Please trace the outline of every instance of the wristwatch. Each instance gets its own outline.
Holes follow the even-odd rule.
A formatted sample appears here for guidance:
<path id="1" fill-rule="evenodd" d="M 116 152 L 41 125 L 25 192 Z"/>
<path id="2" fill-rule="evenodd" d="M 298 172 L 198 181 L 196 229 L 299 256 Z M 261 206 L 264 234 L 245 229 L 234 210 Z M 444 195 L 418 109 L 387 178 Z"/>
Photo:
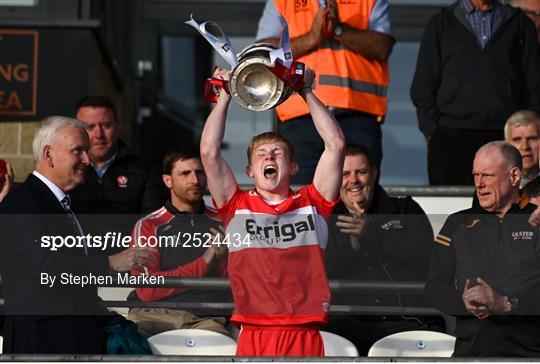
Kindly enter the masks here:
<path id="1" fill-rule="evenodd" d="M 334 29 L 333 33 L 335 37 L 337 37 L 341 36 L 343 32 L 343 28 L 342 25 L 338 24 L 337 24 Z"/>
<path id="2" fill-rule="evenodd" d="M 518 309 L 519 307 L 519 302 L 518 298 L 514 297 L 508 297 L 507 301 L 506 299 L 506 304 L 510 307 L 510 311 L 514 311 Z"/>

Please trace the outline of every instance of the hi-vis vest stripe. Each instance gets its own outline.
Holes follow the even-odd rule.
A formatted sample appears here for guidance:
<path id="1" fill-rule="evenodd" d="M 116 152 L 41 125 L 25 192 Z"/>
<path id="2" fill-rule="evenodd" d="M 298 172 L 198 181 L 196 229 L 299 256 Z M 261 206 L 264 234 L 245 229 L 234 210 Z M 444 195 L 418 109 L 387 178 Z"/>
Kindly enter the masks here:
<path id="1" fill-rule="evenodd" d="M 387 92 L 387 87 L 382 86 L 371 83 L 356 80 L 348 78 L 343 78 L 335 76 L 329 75 L 319 75 L 319 85 L 325 85 L 345 87 L 349 88 L 353 90 L 372 94 L 385 97 Z"/>
<path id="2" fill-rule="evenodd" d="M 314 92 L 325 105 L 338 108 L 355 110 L 378 116 L 386 116 L 386 97 L 389 80 L 388 62 L 369 60 L 347 48 L 338 42 L 328 39 L 323 41 L 318 49 L 297 60 L 305 63 L 316 72 L 317 76 Z M 289 28 L 290 37 L 295 38 L 308 32 L 319 6 L 317 0 L 298 1 L 286 0 L 274 0 L 277 10 L 286 18 Z M 349 0 L 345 2 L 338 2 L 340 21 L 358 29 L 368 29 L 370 16 L 375 0 Z M 296 93 L 275 109 L 281 122 L 303 115 L 310 114 L 304 100 Z"/>

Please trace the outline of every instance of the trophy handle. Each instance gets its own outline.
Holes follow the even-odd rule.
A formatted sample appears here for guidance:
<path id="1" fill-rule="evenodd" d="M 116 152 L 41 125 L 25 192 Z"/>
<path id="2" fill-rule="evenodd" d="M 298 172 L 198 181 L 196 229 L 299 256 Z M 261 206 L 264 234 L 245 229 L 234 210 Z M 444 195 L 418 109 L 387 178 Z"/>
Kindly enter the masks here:
<path id="1" fill-rule="evenodd" d="M 305 87 L 304 77 L 305 73 L 305 64 L 300 62 L 295 61 L 292 63 L 290 68 L 285 67 L 281 61 L 282 60 L 277 59 L 273 67 L 268 67 L 269 70 L 280 79 L 288 86 L 295 91 L 298 91 Z"/>
<path id="2" fill-rule="evenodd" d="M 226 80 L 215 78 L 209 78 L 205 80 L 204 87 L 204 92 L 203 96 L 206 101 L 211 103 L 215 103 L 218 101 L 220 90 L 221 89 L 225 90 L 225 92 L 229 93 L 229 82 Z"/>

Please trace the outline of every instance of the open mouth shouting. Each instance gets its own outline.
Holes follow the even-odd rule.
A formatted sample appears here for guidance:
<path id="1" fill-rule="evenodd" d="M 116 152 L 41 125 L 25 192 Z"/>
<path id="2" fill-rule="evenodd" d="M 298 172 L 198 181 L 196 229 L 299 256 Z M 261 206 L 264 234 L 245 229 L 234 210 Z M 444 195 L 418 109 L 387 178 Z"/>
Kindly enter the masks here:
<path id="1" fill-rule="evenodd" d="M 263 172 L 264 177 L 268 179 L 272 179 L 277 177 L 277 166 L 273 164 L 268 164 L 270 165 L 265 166 Z"/>

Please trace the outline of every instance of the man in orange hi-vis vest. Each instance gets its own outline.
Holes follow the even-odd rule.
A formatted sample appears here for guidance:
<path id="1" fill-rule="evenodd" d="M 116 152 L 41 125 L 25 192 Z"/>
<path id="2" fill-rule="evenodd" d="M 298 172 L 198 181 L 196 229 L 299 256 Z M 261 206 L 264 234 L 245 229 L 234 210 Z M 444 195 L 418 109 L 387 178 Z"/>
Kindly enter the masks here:
<path id="1" fill-rule="evenodd" d="M 344 132 L 348 144 L 363 144 L 370 149 L 376 158 L 379 167 L 382 157 L 382 138 L 381 125 L 386 114 L 386 95 L 389 78 L 387 61 L 395 43 L 392 33 L 387 0 L 267 0 L 256 38 L 258 42 L 267 42 L 278 46 L 281 33 L 279 13 L 285 18 L 288 24 L 292 50 L 294 59 L 306 64 L 318 74 L 314 93 L 333 113 Z M 276 109 L 279 120 L 278 132 L 288 138 L 295 147 L 297 160 L 303 169 L 293 177 L 292 184 L 307 184 L 312 181 L 315 168 L 324 147 L 323 142 L 316 131 L 306 106 L 300 96 L 293 95 Z"/>

